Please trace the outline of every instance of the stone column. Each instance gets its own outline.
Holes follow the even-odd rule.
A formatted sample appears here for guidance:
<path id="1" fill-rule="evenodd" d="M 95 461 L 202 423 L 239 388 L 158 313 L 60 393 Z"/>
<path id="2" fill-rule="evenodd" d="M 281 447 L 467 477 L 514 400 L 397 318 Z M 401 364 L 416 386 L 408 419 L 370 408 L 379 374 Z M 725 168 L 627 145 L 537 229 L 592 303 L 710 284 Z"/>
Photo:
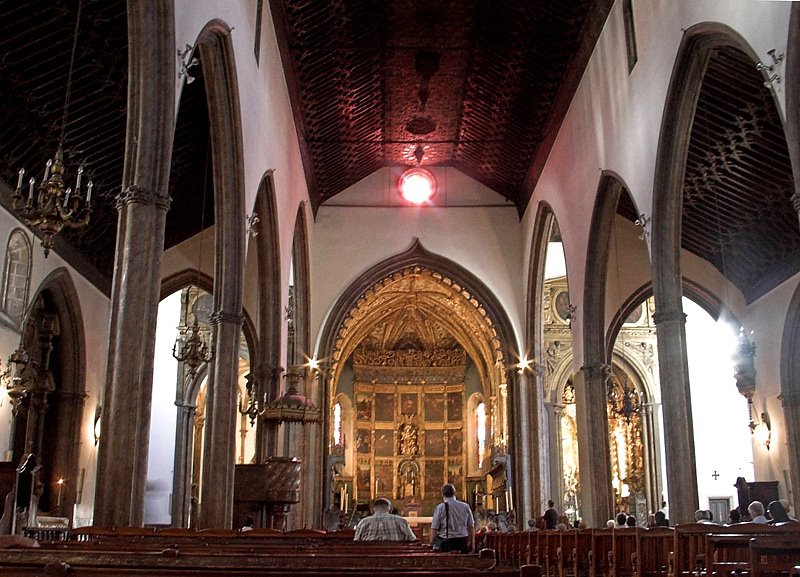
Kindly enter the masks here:
<path id="1" fill-rule="evenodd" d="M 561 420 L 563 409 L 563 405 L 547 403 L 546 406 L 548 414 L 549 432 L 547 436 L 550 453 L 552 457 L 550 467 L 550 491 L 547 496 L 548 499 L 553 499 L 560 511 L 564 493 L 564 480 L 562 449 L 562 437 Z M 540 515 L 544 511 L 543 507 L 546 501 L 537 504 L 541 510 L 536 514 Z"/>
<path id="2" fill-rule="evenodd" d="M 144 518 L 144 504 L 149 438 L 153 354 L 160 285 L 160 267 L 164 241 L 165 217 L 169 205 L 168 182 L 173 136 L 175 97 L 175 47 L 173 1 L 169 0 L 129 0 L 127 4 L 129 45 L 128 102 L 128 124 L 122 190 L 118 198 L 118 218 L 115 266 L 112 288 L 107 370 L 104 397 L 103 432 L 99 448 L 94 523 L 99 526 L 142 526 Z"/>
<path id="3" fill-rule="evenodd" d="M 173 478 L 172 513 L 172 527 L 188 527 L 190 513 L 192 456 L 192 445 L 196 407 L 192 404 L 176 401 L 175 403 L 178 408 L 176 427 L 176 439 Z"/>
<path id="4" fill-rule="evenodd" d="M 603 527 L 605 523 L 615 513 L 611 488 L 611 468 L 609 456 L 609 440 L 605 378 L 607 374 L 608 365 L 598 363 L 582 367 L 575 380 L 576 406 L 579 447 L 579 462 L 581 497 L 583 517 L 589 527 Z"/>
<path id="5" fill-rule="evenodd" d="M 790 467 L 789 475 L 791 480 L 791 493 L 793 513 L 796 517 L 800 504 L 800 391 L 795 390 L 788 392 L 783 392 L 779 397 L 783 407 L 787 450 Z"/>
<path id="6" fill-rule="evenodd" d="M 536 429 L 530 418 L 530 388 L 535 379 L 529 379 L 529 372 L 525 371 L 514 377 L 509 375 L 515 393 L 513 407 L 515 413 L 514 418 L 514 458 L 516 486 L 514 490 L 514 502 L 517 525 L 520 529 L 526 527 L 527 519 L 532 518 L 532 480 L 535 476 L 532 466 L 533 448 L 529 434 Z"/>
<path id="7" fill-rule="evenodd" d="M 201 502 L 199 522 L 199 528 L 232 528 L 233 516 L 233 491 L 237 410 L 239 337 L 243 320 L 242 315 L 219 311 L 213 314 L 211 321 L 215 326 L 215 354 L 213 371 L 209 378 L 205 426 Z"/>
<path id="8" fill-rule="evenodd" d="M 657 311 L 654 317 L 657 330 L 661 394 L 663 411 L 666 467 L 670 517 L 671 523 L 682 523 L 693 522 L 695 512 L 699 506 L 690 391 L 686 346 L 685 323 L 686 317 L 678 304 L 677 308 Z"/>

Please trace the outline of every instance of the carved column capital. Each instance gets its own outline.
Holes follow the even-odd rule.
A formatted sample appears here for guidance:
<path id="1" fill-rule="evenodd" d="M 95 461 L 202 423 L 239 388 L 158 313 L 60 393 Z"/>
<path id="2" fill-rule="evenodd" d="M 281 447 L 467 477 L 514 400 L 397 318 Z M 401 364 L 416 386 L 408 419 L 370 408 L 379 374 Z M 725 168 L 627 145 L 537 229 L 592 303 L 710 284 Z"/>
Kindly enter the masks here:
<path id="1" fill-rule="evenodd" d="M 215 311 L 210 317 L 210 322 L 217 325 L 224 324 L 232 324 L 240 326 L 244 323 L 244 316 L 239 313 L 234 313 L 223 311 Z"/>
<path id="2" fill-rule="evenodd" d="M 777 397 L 781 402 L 783 407 L 796 408 L 800 407 L 800 391 L 786 391 L 788 392 L 783 392 Z"/>
<path id="3" fill-rule="evenodd" d="M 666 311 L 658 311 L 654 313 L 653 318 L 656 325 L 664 323 L 675 322 L 679 322 L 685 325 L 686 315 L 682 310 L 668 310 Z"/>
<path id="4" fill-rule="evenodd" d="M 136 185 L 130 185 L 117 195 L 115 204 L 117 211 L 121 210 L 124 206 L 133 204 L 152 205 L 161 210 L 167 211 L 171 204 L 171 197 L 168 195 L 161 195 L 145 189 Z"/>

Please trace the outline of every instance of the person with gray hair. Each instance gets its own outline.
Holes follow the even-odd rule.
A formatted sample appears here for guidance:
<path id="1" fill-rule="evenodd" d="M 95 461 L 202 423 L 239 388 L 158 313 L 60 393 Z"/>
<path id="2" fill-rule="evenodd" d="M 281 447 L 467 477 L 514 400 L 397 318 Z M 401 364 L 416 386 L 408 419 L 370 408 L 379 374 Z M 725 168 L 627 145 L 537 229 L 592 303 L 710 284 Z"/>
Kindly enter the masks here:
<path id="1" fill-rule="evenodd" d="M 392 504 L 387 498 L 376 498 L 373 504 L 373 515 L 364 518 L 356 525 L 354 541 L 415 541 L 416 537 L 405 518 L 391 513 Z"/>
<path id="2" fill-rule="evenodd" d="M 456 492 L 454 485 L 449 483 L 444 485 L 441 490 L 443 501 L 434 510 L 431 527 L 431 544 L 443 552 L 456 551 L 463 553 L 468 553 L 474 548 L 474 537 L 475 531 L 473 514 L 468 504 L 462 501 L 457 500 L 455 496 Z"/>
<path id="3" fill-rule="evenodd" d="M 759 501 L 752 501 L 748 506 L 748 512 L 751 518 L 751 522 L 762 524 L 766 524 L 769 522 L 765 516 L 765 511 L 763 503 Z"/>

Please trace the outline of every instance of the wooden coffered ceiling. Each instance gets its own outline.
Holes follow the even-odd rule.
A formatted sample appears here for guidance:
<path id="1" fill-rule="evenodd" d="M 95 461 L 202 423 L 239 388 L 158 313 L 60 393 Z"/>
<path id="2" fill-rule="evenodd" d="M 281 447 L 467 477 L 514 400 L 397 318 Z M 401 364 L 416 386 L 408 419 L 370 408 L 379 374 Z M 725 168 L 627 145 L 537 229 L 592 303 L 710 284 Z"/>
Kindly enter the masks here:
<path id="1" fill-rule="evenodd" d="M 380 167 L 414 165 L 418 146 L 423 151 L 422 166 L 453 166 L 504 196 L 522 214 L 611 6 L 613 0 L 505 0 L 270 0 L 314 209 Z M 728 46 L 714 51 L 702 88 L 688 152 L 682 226 L 682 247 L 712 263 L 739 287 L 750 302 L 800 270 L 800 233 L 790 201 L 793 186 L 783 127 L 771 93 L 750 57 Z M 116 224 L 115 198 L 121 186 L 125 144 L 128 59 L 126 0 L 84 0 L 65 143 L 67 171 L 84 161 L 95 184 L 96 202 L 90 225 L 83 230 L 67 230 L 56 236 L 56 250 L 100 289 L 109 293 L 113 273 Z M 78 2 L 0 0 L 0 201 L 8 208 L 19 167 L 36 174 L 57 149 Z M 191 69 L 196 81 L 183 87 L 176 127 L 165 248 L 173 246 L 213 223 L 213 193 L 197 203 L 198 191 L 210 187 L 207 107 L 201 66 Z M 638 210 L 630 203 L 622 203 L 619 213 L 632 221 Z"/>
<path id="2" fill-rule="evenodd" d="M 542 1 L 518 0 L 337 0 L 310 2 L 303 0 L 271 0 L 295 112 L 313 209 L 382 166 L 414 166 L 421 151 L 422 166 L 453 166 L 507 198 L 524 213 L 534 185 L 613 2 L 609 0 Z"/>

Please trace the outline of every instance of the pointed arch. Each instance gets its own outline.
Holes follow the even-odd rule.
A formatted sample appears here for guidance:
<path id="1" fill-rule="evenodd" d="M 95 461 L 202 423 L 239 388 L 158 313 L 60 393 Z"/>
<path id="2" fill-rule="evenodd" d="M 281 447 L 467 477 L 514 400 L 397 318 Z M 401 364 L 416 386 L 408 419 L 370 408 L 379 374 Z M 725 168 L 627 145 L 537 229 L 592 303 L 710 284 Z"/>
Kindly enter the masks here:
<path id="1" fill-rule="evenodd" d="M 235 436 L 239 338 L 243 318 L 242 313 L 244 280 L 246 220 L 242 133 L 237 74 L 230 26 L 220 20 L 211 20 L 198 36 L 195 52 L 199 55 L 205 85 L 209 118 L 214 190 L 215 241 L 214 306 L 212 321 L 215 325 L 215 358 L 209 380 L 204 453 L 204 476 L 199 523 L 201 527 L 231 527 L 233 520 L 233 488 L 234 444 L 230 442 Z"/>
<path id="2" fill-rule="evenodd" d="M 54 486 L 59 478 L 78 479 L 79 456 L 81 441 L 81 428 L 86 395 L 86 349 L 83 316 L 77 289 L 70 273 L 66 267 L 59 267 L 48 274 L 39 286 L 31 300 L 31 305 L 25 316 L 29 324 L 35 321 L 37 311 L 33 309 L 39 301 L 44 301 L 47 312 L 55 316 L 57 336 L 52 352 L 47 353 L 55 364 L 53 377 L 57 387 L 51 394 L 51 403 L 55 410 L 47 419 L 47 442 L 51 455 L 38 455 L 49 468 L 45 473 L 50 475 L 44 481 L 48 487 Z M 71 483 L 62 500 L 63 511 L 71 511 L 77 499 L 77 483 Z M 26 335 L 31 335 L 30 326 L 24 329 Z M 25 342 L 28 350 L 37 345 Z"/>
<path id="3" fill-rule="evenodd" d="M 431 287 L 438 286 L 450 295 L 454 307 L 472 310 L 472 318 L 483 335 L 482 340 L 488 348 L 481 353 L 467 342 L 460 342 L 467 350 L 472 349 L 472 356 L 483 382 L 491 383 L 499 403 L 503 403 L 506 387 L 508 391 L 508 414 L 513 415 L 518 382 L 517 372 L 508 370 L 511 359 L 519 358 L 519 352 L 510 321 L 496 297 L 479 279 L 456 263 L 446 258 L 427 251 L 416 238 L 410 248 L 373 266 L 353 281 L 334 305 L 322 331 L 318 357 L 327 360 L 329 367 L 326 377 L 324 395 L 327 403 L 333 393 L 332 388 L 338 381 L 344 365 L 358 339 L 354 331 L 368 303 L 368 296 L 380 293 L 384 288 L 419 275 L 425 276 Z M 521 432 L 517 420 L 509 423 L 512 432 L 507 440 L 510 454 L 517 454 L 516 446 Z M 323 494 L 327 502 L 330 497 L 330 478 L 326 475 Z M 329 427 L 325 425 L 323 447 L 329 446 Z M 451 319 L 440 317 L 441 321 L 453 328 Z"/>
<path id="4" fill-rule="evenodd" d="M 21 228 L 16 228 L 10 231 L 6 247 L 4 262 L 5 262 L 2 280 L 2 299 L 0 303 L 0 310 L 18 327 L 23 321 L 29 293 L 32 264 L 32 245 L 27 233 Z"/>

